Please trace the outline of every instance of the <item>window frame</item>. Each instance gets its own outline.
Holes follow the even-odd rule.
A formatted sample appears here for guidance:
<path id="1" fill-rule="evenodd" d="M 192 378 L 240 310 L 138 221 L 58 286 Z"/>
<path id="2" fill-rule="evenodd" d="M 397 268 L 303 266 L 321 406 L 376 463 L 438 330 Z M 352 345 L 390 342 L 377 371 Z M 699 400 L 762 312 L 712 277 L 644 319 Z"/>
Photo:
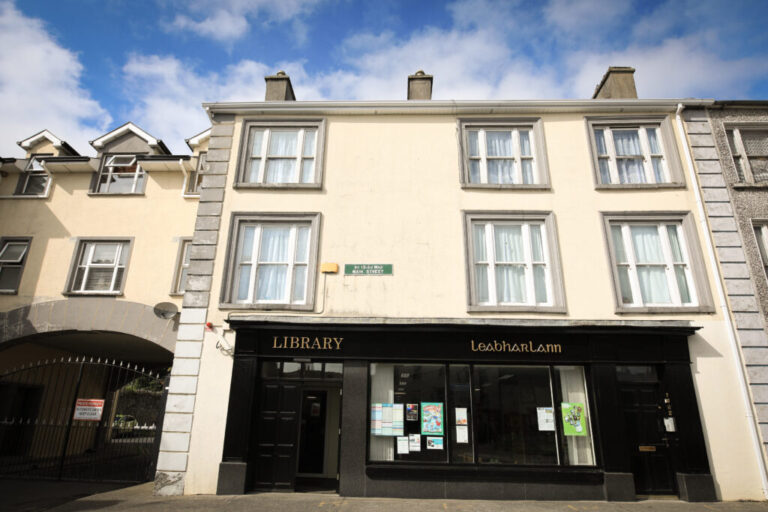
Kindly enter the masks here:
<path id="1" fill-rule="evenodd" d="M 614 291 L 615 311 L 618 314 L 679 313 L 715 313 L 709 282 L 709 273 L 704 261 L 695 222 L 690 212 L 670 211 L 668 212 L 600 212 L 603 220 L 603 233 Z M 696 304 L 644 305 L 632 306 L 623 303 L 617 266 L 615 259 L 615 249 L 611 229 L 612 225 L 617 223 L 622 224 L 645 224 L 650 225 L 679 224 L 684 250 L 687 254 L 689 271 L 686 276 L 690 276 L 689 286 L 697 300 Z M 674 291 L 670 289 L 670 294 L 674 295 Z"/>
<path id="2" fill-rule="evenodd" d="M 271 212 L 233 212 L 231 216 L 228 241 L 225 262 L 225 270 L 222 282 L 219 306 L 223 309 L 277 310 L 314 311 L 315 303 L 315 292 L 317 278 L 321 216 L 319 212 L 276 213 Z M 232 298 L 236 287 L 234 281 L 237 275 L 237 251 L 239 246 L 241 227 L 247 224 L 282 224 L 293 225 L 302 224 L 308 224 L 310 229 L 306 287 L 305 288 L 306 299 L 304 304 L 295 304 L 288 302 L 237 302 Z"/>
<path id="3" fill-rule="evenodd" d="M 739 188 L 743 187 L 748 188 L 768 188 L 768 180 L 764 181 L 755 181 L 751 163 L 741 136 L 741 131 L 761 131 L 768 132 L 768 123 L 724 123 L 724 127 L 726 138 L 726 143 L 729 150 L 736 174 L 736 178 L 735 187 Z M 732 147 L 728 136 L 729 132 L 733 132 L 733 140 L 735 148 Z M 734 155 L 734 149 L 739 153 Z M 740 174 L 743 174 L 743 180 L 741 179 Z"/>
<path id="4" fill-rule="evenodd" d="M 148 173 L 143 169 L 138 161 L 138 157 L 146 154 L 143 153 L 106 153 L 102 155 L 99 171 L 95 173 L 92 185 L 88 195 L 105 196 L 137 196 L 144 195 L 148 178 Z M 109 167 L 111 169 L 116 167 L 108 165 L 108 162 L 115 157 L 132 157 L 133 161 L 131 165 L 136 164 L 136 170 L 134 174 L 131 192 L 112 192 L 108 190 L 104 192 L 99 191 L 99 186 L 102 178 L 105 174 L 105 170 Z M 112 170 L 106 172 L 107 177 L 116 173 Z M 140 188 L 139 185 L 139 176 L 142 176 Z"/>
<path id="5" fill-rule="evenodd" d="M 201 151 L 197 156 L 197 162 L 194 170 L 185 175 L 183 193 L 183 197 L 192 198 L 200 198 L 200 190 L 202 183 L 203 173 L 208 171 L 207 151 Z"/>
<path id="6" fill-rule="evenodd" d="M 173 296 L 182 296 L 186 291 L 184 285 L 181 281 L 181 277 L 183 273 L 183 269 L 188 269 L 191 263 L 191 258 L 189 263 L 185 264 L 184 262 L 187 251 L 191 251 L 193 237 L 182 237 L 177 241 L 179 241 L 176 258 L 176 262 L 175 267 L 171 290 L 169 294 Z"/>
<path id="7" fill-rule="evenodd" d="M 681 163 L 675 135 L 668 116 L 640 116 L 624 117 L 586 116 L 585 121 L 592 165 L 594 183 L 596 189 L 648 189 L 671 188 L 685 188 L 686 184 Z M 613 130 L 629 129 L 634 127 L 641 128 L 654 127 L 658 129 L 658 141 L 661 146 L 663 160 L 666 172 L 670 181 L 666 182 L 626 183 L 602 183 L 600 175 L 599 161 L 601 157 L 598 152 L 594 129 Z M 653 175 L 652 163 L 648 160 L 652 157 L 649 146 L 644 135 L 640 140 L 643 147 L 643 164 L 646 177 Z M 615 147 L 606 140 L 606 144 L 611 176 L 619 174 L 616 165 Z"/>
<path id="8" fill-rule="evenodd" d="M 547 153 L 542 118 L 490 118 L 486 119 L 470 118 L 457 120 L 457 127 L 460 156 L 460 182 L 463 189 L 516 189 L 547 190 L 551 188 L 547 158 Z M 523 128 L 528 128 L 531 133 L 532 157 L 534 168 L 534 175 L 538 178 L 538 182 L 529 184 L 521 183 L 474 183 L 470 182 L 469 147 L 468 133 L 472 130 L 480 130 L 484 132 L 488 130 L 500 130 L 505 128 L 512 130 Z M 522 172 L 519 162 L 522 158 L 519 152 L 519 143 L 514 143 L 514 153 L 512 157 L 516 163 L 516 167 Z M 481 162 L 487 162 L 487 158 L 480 156 L 481 167 L 486 166 Z M 520 140 L 517 136 L 513 140 Z"/>
<path id="9" fill-rule="evenodd" d="M 66 283 L 66 287 L 62 294 L 66 296 L 123 296 L 130 264 L 134 242 L 134 237 L 77 237 L 75 240 L 75 248 L 69 268 Z M 88 243 L 117 244 L 124 244 L 121 254 L 125 254 L 125 264 L 123 268 L 123 275 L 118 289 L 106 291 L 88 290 L 81 291 L 73 289 L 80 259 Z"/>
<path id="10" fill-rule="evenodd" d="M 43 153 L 39 154 L 31 154 L 23 172 L 19 174 L 19 180 L 13 195 L 17 197 L 34 198 L 47 198 L 51 189 L 52 175 L 44 169 L 44 161 L 46 157 L 53 157 L 53 153 Z M 33 176 L 41 176 L 42 174 L 47 178 L 43 192 L 39 194 L 30 194 L 25 192 L 29 183 L 29 179 Z M 42 171 L 32 170 L 30 168 L 34 161 L 38 162 L 43 169 Z"/>
<path id="11" fill-rule="evenodd" d="M 466 276 L 468 312 L 524 312 L 567 313 L 567 309 L 559 245 L 554 213 L 550 211 L 462 211 L 464 218 L 464 237 L 466 264 Z M 545 244 L 545 261 L 548 267 L 549 280 L 548 285 L 548 295 L 550 299 L 550 304 L 510 304 L 506 305 L 492 304 L 480 304 L 477 299 L 474 244 L 472 234 L 473 225 L 478 222 L 489 223 L 541 223 L 544 227 L 544 233 L 542 239 Z M 534 289 L 529 291 L 536 293 Z"/>
<path id="12" fill-rule="evenodd" d="M 20 268 L 19 279 L 14 289 L 0 289 L 0 295 L 17 295 L 21 286 L 21 282 L 31 247 L 33 237 L 17 236 L 8 236 L 4 237 L 0 237 L 0 254 L 7 244 L 16 243 L 26 243 L 26 248 L 18 263 L 6 263 L 0 262 L 0 271 L 2 271 L 3 267 L 16 267 Z"/>
<path id="13" fill-rule="evenodd" d="M 325 119 L 265 120 L 243 120 L 237 170 L 234 182 L 234 188 L 303 189 L 322 189 L 323 178 L 325 135 Z M 267 158 L 262 158 L 262 170 L 260 174 L 262 182 L 250 182 L 243 180 L 248 167 L 248 163 L 251 159 L 249 143 L 251 131 L 255 129 L 275 129 L 284 130 L 293 128 L 299 129 L 316 129 L 316 134 L 314 160 L 314 181 L 307 183 L 296 182 L 276 183 L 267 183 L 263 181 Z M 295 159 L 301 161 L 303 152 L 303 148 L 297 148 L 297 155 Z M 268 147 L 268 143 L 262 143 L 265 152 Z"/>

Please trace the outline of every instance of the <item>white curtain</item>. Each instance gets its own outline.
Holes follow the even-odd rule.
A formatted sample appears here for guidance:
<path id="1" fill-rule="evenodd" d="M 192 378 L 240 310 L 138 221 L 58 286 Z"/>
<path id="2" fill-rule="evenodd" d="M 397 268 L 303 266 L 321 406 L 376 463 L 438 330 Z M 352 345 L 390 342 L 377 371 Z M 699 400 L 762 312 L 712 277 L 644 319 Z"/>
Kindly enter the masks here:
<path id="1" fill-rule="evenodd" d="M 257 300 L 285 300 L 288 256 L 289 250 L 290 228 L 279 226 L 264 226 L 262 229 L 259 259 L 260 264 L 257 273 Z M 263 263 L 281 263 L 269 265 Z"/>
<path id="2" fill-rule="evenodd" d="M 269 150 L 269 156 L 281 156 L 288 157 L 297 155 L 298 131 L 289 131 L 273 130 L 270 137 Z"/>
<path id="3" fill-rule="evenodd" d="M 619 177 L 621 183 L 645 183 L 645 177 L 642 159 L 642 153 L 638 131 L 636 130 L 616 130 L 612 132 L 617 156 L 635 156 L 640 158 L 617 158 L 617 165 Z"/>
<path id="4" fill-rule="evenodd" d="M 524 262 L 524 255 L 522 235 L 522 227 L 513 225 L 509 226 L 499 225 L 494 225 L 496 260 L 498 262 Z"/>
<path id="5" fill-rule="evenodd" d="M 488 174 L 488 183 L 497 184 L 509 184 L 514 183 L 515 165 L 514 160 L 510 159 L 503 159 L 499 160 L 487 160 Z"/>
<path id="6" fill-rule="evenodd" d="M 513 156 L 512 147 L 512 139 L 511 132 L 487 131 L 486 136 L 487 156 Z"/>
<path id="7" fill-rule="evenodd" d="M 583 427 L 586 431 L 587 436 L 563 436 L 568 456 L 569 465 L 594 465 L 594 457 L 590 424 L 590 412 L 588 406 L 584 381 L 583 368 L 574 366 L 556 367 L 561 391 L 562 401 L 568 403 L 574 402 L 583 404 L 585 408 Z"/>
<path id="8" fill-rule="evenodd" d="M 251 137 L 251 157 L 258 157 L 261 153 L 262 143 L 264 130 L 252 130 Z"/>
<path id="9" fill-rule="evenodd" d="M 546 269 L 544 265 L 533 265 L 533 272 L 536 303 L 545 303 L 548 301 L 547 292 L 546 273 Z"/>
<path id="10" fill-rule="evenodd" d="M 271 158 L 267 160 L 265 183 L 288 183 L 297 181 L 294 178 L 295 174 L 296 160 L 284 158 L 274 159 Z"/>
<path id="11" fill-rule="evenodd" d="M 308 157 L 314 156 L 315 152 L 315 146 L 316 130 L 305 130 L 303 153 L 303 156 Z"/>
<path id="12" fill-rule="evenodd" d="M 604 131 L 601 129 L 595 129 L 594 132 L 595 138 L 595 142 L 597 147 L 597 151 L 599 155 L 607 155 L 606 147 L 605 142 Z"/>
<path id="13" fill-rule="evenodd" d="M 531 156 L 530 136 L 529 131 L 525 130 L 519 131 L 521 156 Z"/>
<path id="14" fill-rule="evenodd" d="M 468 131 L 469 152 L 469 156 L 475 156 L 475 157 L 479 156 L 479 152 L 478 131 Z"/>
<path id="15" fill-rule="evenodd" d="M 522 303 L 526 302 L 525 284 L 525 271 L 523 265 L 496 265 L 496 272 L 497 299 L 499 303 Z"/>
<path id="16" fill-rule="evenodd" d="M 309 158 L 305 158 L 302 162 L 300 183 L 311 183 L 314 179 L 314 159 Z"/>
<path id="17" fill-rule="evenodd" d="M 645 183 L 646 181 L 642 159 L 617 159 L 617 165 L 620 183 L 626 184 L 641 183 Z"/>
<path id="18" fill-rule="evenodd" d="M 644 303 L 670 303 L 671 301 L 664 265 L 664 258 L 657 226 L 631 226 L 630 230 L 637 261 L 637 274 Z"/>
<path id="19" fill-rule="evenodd" d="M 371 366 L 371 396 L 368 413 L 370 416 L 370 405 L 374 403 L 394 403 L 394 365 L 390 364 L 373 363 Z M 390 461 L 394 460 L 395 437 L 387 436 L 374 436 L 369 433 L 370 437 L 370 460 L 377 461 Z"/>
<path id="20" fill-rule="evenodd" d="M 529 159 L 525 159 L 521 160 L 523 184 L 530 184 L 534 183 L 533 168 L 533 161 Z"/>
<path id="21" fill-rule="evenodd" d="M 484 303 L 489 301 L 488 274 L 488 264 L 479 264 L 475 266 L 475 270 L 477 301 L 480 303 Z"/>
<path id="22" fill-rule="evenodd" d="M 646 131 L 648 138 L 651 154 L 661 154 L 661 150 L 660 146 L 658 142 L 657 134 L 657 130 L 654 128 L 647 128 Z"/>

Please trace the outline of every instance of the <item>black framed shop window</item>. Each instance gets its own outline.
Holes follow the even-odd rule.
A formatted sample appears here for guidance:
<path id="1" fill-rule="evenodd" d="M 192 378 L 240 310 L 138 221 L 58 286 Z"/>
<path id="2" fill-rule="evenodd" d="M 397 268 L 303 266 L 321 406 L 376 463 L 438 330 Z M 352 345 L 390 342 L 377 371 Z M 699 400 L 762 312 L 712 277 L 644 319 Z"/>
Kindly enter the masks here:
<path id="1" fill-rule="evenodd" d="M 369 462 L 427 462 L 453 464 L 566 466 L 595 466 L 595 458 L 590 409 L 583 366 L 458 364 L 370 363 L 369 414 Z"/>

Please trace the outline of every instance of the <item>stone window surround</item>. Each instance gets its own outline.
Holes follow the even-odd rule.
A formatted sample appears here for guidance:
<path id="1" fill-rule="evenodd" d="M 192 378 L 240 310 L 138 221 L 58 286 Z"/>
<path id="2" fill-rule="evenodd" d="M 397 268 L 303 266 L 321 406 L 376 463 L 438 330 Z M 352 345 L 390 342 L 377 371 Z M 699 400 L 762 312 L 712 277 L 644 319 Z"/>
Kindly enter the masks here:
<path id="1" fill-rule="evenodd" d="M 0 295 L 17 295 L 21 284 L 21 279 L 23 278 L 23 274 L 31 248 L 31 244 L 33 239 L 31 236 L 8 236 L 6 237 L 0 237 L 0 251 L 4 247 L 7 242 L 26 242 L 27 247 L 20 264 L 21 270 L 19 278 L 19 282 L 15 290 L 0 290 Z"/>
<path id="2" fill-rule="evenodd" d="M 768 188 L 768 182 L 755 182 L 753 176 L 749 162 L 749 157 L 744 148 L 740 135 L 734 137 L 734 141 L 739 151 L 739 156 L 743 162 L 742 166 L 744 177 L 743 181 L 738 178 L 738 165 L 729 144 L 728 147 L 731 163 L 736 171 L 737 180 L 731 185 L 737 189 L 763 189 Z M 739 132 L 742 130 L 749 131 L 768 131 L 768 122 L 723 122 L 723 128 L 726 133 L 730 131 Z"/>
<path id="3" fill-rule="evenodd" d="M 228 242 L 226 248 L 225 264 L 220 297 L 219 308 L 225 309 L 276 310 L 303 311 L 314 311 L 314 306 L 317 275 L 317 265 L 319 250 L 319 234 L 322 215 L 318 212 L 298 212 L 284 213 L 262 212 L 232 212 L 231 217 Z M 310 247 L 307 271 L 306 298 L 306 304 L 282 304 L 268 303 L 264 304 L 252 303 L 235 303 L 231 299 L 234 288 L 235 264 L 239 229 L 242 223 L 287 223 L 310 222 Z"/>
<path id="4" fill-rule="evenodd" d="M 550 211 L 469 211 L 463 210 L 462 214 L 464 218 L 464 251 L 466 258 L 467 311 L 471 313 L 486 312 L 528 312 L 565 314 L 567 311 L 561 262 L 554 213 Z M 472 239 L 472 224 L 478 221 L 535 221 L 544 222 L 549 253 L 549 260 L 552 292 L 551 305 L 483 305 L 477 304 L 476 297 L 474 267 L 474 253 Z"/>
<path id="5" fill-rule="evenodd" d="M 633 116 L 629 117 L 607 116 L 586 116 L 585 121 L 592 165 L 594 185 L 596 189 L 649 189 L 672 188 L 685 188 L 686 185 L 675 135 L 669 117 L 665 115 L 653 115 L 649 116 Z M 665 160 L 671 181 L 667 183 L 613 184 L 601 183 L 600 178 L 597 147 L 594 132 L 596 127 L 612 127 L 631 126 L 639 124 L 658 124 L 661 143 L 663 147 Z"/>
<path id="6" fill-rule="evenodd" d="M 65 290 L 61 292 L 63 296 L 123 296 L 125 285 L 127 280 L 135 237 L 101 237 L 77 237 L 74 239 L 75 243 L 75 248 L 69 268 L 67 277 Z M 84 244 L 88 242 L 121 243 L 125 243 L 126 245 L 124 250 L 127 251 L 126 261 L 120 285 L 117 291 L 85 291 L 79 292 L 70 290 L 73 286 L 79 259 L 81 255 Z"/>
<path id="7" fill-rule="evenodd" d="M 326 122 L 324 118 L 320 119 L 302 119 L 243 119 L 242 124 L 242 129 L 237 168 L 233 187 L 239 189 L 321 189 L 323 184 L 325 141 Z M 260 127 L 265 128 L 314 128 L 318 131 L 315 143 L 314 170 L 314 182 L 310 183 L 258 183 L 244 182 L 243 177 L 250 151 L 248 144 L 251 129 Z"/>
<path id="8" fill-rule="evenodd" d="M 551 188 L 548 165 L 546 145 L 542 118 L 461 118 L 457 120 L 457 128 L 460 157 L 460 184 L 463 189 L 512 189 L 547 190 Z M 468 157 L 468 131 L 474 128 L 480 129 L 487 128 L 530 128 L 535 152 L 533 154 L 539 182 L 531 184 L 504 184 L 482 183 L 470 183 Z"/>
<path id="9" fill-rule="evenodd" d="M 663 313 L 667 314 L 714 313 L 715 309 L 709 285 L 708 276 L 699 241 L 693 216 L 690 212 L 680 211 L 657 211 L 653 212 L 600 212 L 603 222 L 603 232 L 607 258 L 610 265 L 615 303 L 615 313 L 620 314 L 644 314 Z M 693 306 L 627 306 L 622 303 L 611 232 L 611 222 L 634 222 L 677 222 L 681 224 L 684 241 L 688 251 L 689 264 L 698 303 Z"/>

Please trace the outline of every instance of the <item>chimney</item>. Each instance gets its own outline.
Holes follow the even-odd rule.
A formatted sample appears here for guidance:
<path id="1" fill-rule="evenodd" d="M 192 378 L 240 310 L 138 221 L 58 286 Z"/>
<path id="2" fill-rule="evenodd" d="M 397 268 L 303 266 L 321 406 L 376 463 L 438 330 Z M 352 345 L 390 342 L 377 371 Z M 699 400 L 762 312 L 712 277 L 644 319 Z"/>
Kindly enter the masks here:
<path id="1" fill-rule="evenodd" d="M 408 77 L 408 85 L 407 100 L 430 100 L 432 95 L 432 90 L 433 76 L 425 74 L 424 70 L 418 70 L 415 74 Z"/>
<path id="2" fill-rule="evenodd" d="M 294 101 L 296 100 L 289 76 L 282 70 L 276 73 L 276 75 L 265 77 L 266 84 L 265 101 Z"/>
<path id="3" fill-rule="evenodd" d="M 610 66 L 601 81 L 596 88 L 594 93 L 592 99 L 638 99 L 634 78 L 635 69 L 631 67 Z"/>

